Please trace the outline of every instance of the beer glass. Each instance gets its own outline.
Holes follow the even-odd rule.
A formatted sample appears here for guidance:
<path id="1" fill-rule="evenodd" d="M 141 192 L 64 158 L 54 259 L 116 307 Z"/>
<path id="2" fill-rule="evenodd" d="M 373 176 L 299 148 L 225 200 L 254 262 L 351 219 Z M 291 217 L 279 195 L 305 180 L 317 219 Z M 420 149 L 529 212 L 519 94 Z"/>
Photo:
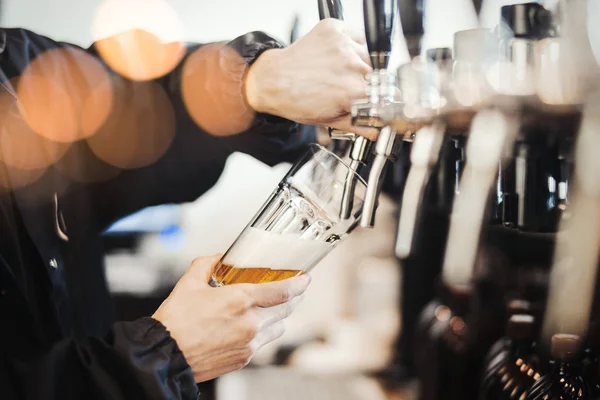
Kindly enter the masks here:
<path id="1" fill-rule="evenodd" d="M 306 273 L 336 247 L 357 225 L 360 218 L 366 187 L 365 181 L 357 174 L 340 158 L 322 146 L 313 144 L 308 151 L 289 171 L 262 207 L 217 264 L 210 283 L 214 287 L 238 283 L 260 283 L 286 279 Z M 354 190 L 354 196 L 345 195 L 345 191 Z"/>

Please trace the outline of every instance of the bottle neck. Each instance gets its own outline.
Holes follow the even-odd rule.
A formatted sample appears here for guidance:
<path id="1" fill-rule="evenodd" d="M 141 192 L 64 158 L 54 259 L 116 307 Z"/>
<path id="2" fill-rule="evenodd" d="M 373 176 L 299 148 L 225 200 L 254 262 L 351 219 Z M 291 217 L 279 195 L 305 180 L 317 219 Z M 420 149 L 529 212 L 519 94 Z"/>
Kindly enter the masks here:
<path id="1" fill-rule="evenodd" d="M 510 348 L 512 353 L 517 357 L 524 357 L 529 355 L 533 353 L 534 347 L 534 341 L 531 339 L 510 339 Z"/>
<path id="2" fill-rule="evenodd" d="M 552 369 L 556 374 L 561 375 L 583 375 L 583 365 L 578 358 L 571 360 L 554 360 L 553 362 Z"/>

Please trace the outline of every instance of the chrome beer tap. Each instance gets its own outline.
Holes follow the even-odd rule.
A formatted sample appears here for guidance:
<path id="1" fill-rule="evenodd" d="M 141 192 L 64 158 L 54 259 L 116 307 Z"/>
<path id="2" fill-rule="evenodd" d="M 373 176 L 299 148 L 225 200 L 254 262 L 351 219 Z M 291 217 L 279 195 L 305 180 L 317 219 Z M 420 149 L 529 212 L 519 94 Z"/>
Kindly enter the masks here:
<path id="1" fill-rule="evenodd" d="M 350 218 L 350 214 L 353 207 L 354 193 L 356 185 L 356 176 L 367 161 L 371 147 L 371 141 L 361 136 L 354 133 L 341 131 L 329 128 L 329 134 L 331 139 L 339 141 L 350 141 L 351 144 L 348 156 L 350 160 L 350 171 L 346 178 L 340 211 L 340 217 L 344 219 Z M 318 2 L 320 19 L 332 18 L 342 20 L 344 19 L 341 0 L 319 0 Z"/>
<path id="2" fill-rule="evenodd" d="M 394 28 L 394 20 L 397 13 L 395 0 L 364 0 L 364 14 L 367 43 L 373 69 L 368 78 L 368 99 L 354 103 L 352 109 L 353 124 L 357 126 L 380 128 L 379 136 L 374 147 L 374 156 L 369 174 L 367 190 L 363 207 L 361 226 L 366 227 L 373 227 L 382 174 L 386 163 L 394 154 L 394 142 L 396 138 L 396 132 L 392 127 L 391 122 L 394 112 L 395 77 L 387 71 L 392 48 L 392 40 Z"/>

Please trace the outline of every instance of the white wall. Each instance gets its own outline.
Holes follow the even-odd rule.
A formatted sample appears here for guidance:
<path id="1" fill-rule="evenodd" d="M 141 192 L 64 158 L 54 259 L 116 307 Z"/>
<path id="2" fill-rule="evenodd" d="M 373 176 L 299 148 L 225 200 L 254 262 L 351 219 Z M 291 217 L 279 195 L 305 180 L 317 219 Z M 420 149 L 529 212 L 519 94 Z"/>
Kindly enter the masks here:
<path id="1" fill-rule="evenodd" d="M 300 33 L 305 35 L 318 21 L 317 0 L 169 0 L 168 2 L 176 12 L 183 25 L 186 40 L 200 42 L 227 40 L 253 30 L 262 30 L 275 36 L 287 43 L 289 39 L 295 14 L 300 17 Z M 7 27 L 23 27 L 48 36 L 54 39 L 71 42 L 85 47 L 93 43 L 91 29 L 96 11 L 103 0 L 4 0 L 0 23 Z M 345 20 L 363 30 L 362 0 L 344 0 Z M 399 59 L 405 60 L 404 47 L 400 44 Z"/>
<path id="2" fill-rule="evenodd" d="M 263 30 L 286 42 L 288 42 L 295 14 L 299 16 L 301 22 L 300 33 L 304 34 L 310 30 L 318 20 L 317 0 L 167 0 L 179 17 L 185 32 L 185 40 L 200 42 L 227 40 L 252 30 Z M 95 13 L 103 0 L 4 0 L 4 9 L 0 21 L 5 26 L 15 26 L 24 27 L 49 36 L 55 39 L 69 41 L 82 46 L 88 46 L 92 41 L 91 29 Z M 452 36 L 455 31 L 474 27 L 474 10 L 465 10 L 462 6 L 470 7 L 470 0 L 427 0 L 427 6 L 433 9 L 427 24 L 427 33 L 423 44 L 427 47 L 452 46 Z M 362 29 L 363 23 L 362 0 L 343 0 L 346 21 Z M 394 66 L 407 61 L 406 49 L 400 39 L 396 55 L 392 62 Z M 488 0 L 486 10 L 497 9 L 497 3 L 504 0 Z M 136 1 L 148 4 L 152 0 L 122 0 L 123 2 Z"/>
<path id="3" fill-rule="evenodd" d="M 169 2 L 178 15 L 185 29 L 186 40 L 203 42 L 230 39 L 252 30 L 264 30 L 286 41 L 289 37 L 295 12 L 301 14 L 304 20 L 312 19 L 313 24 L 317 19 L 317 0 L 170 0 Z M 27 28 L 56 39 L 70 41 L 87 47 L 92 41 L 91 28 L 95 12 L 102 0 L 4 0 L 1 22 L 3 26 L 17 26 Z"/>

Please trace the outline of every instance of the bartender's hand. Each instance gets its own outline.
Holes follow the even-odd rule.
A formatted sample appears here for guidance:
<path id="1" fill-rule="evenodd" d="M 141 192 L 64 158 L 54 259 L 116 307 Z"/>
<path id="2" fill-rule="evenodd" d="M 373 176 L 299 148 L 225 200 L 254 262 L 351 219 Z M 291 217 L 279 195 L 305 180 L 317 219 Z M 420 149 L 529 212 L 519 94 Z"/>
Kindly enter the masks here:
<path id="1" fill-rule="evenodd" d="M 286 49 L 268 50 L 257 59 L 249 71 L 246 80 L 246 97 L 249 104 L 254 110 L 275 115 L 304 124 L 326 125 L 340 130 L 355 132 L 372 138 L 378 134 L 374 130 L 352 127 L 350 114 L 352 101 L 366 97 L 366 75 L 372 70 L 364 34 L 341 21 L 333 19 L 327 19 L 320 22 L 305 36 Z"/>
<path id="2" fill-rule="evenodd" d="M 300 295 L 305 291 L 310 281 L 307 275 L 273 283 L 253 284 L 238 284 L 217 288 L 209 287 L 208 282 L 218 257 L 203 257 L 195 260 L 188 271 L 177 284 L 173 291 L 152 317 L 165 326 L 178 345 L 193 371 L 197 382 L 202 382 L 242 368 L 247 365 L 255 353 L 264 345 L 280 337 L 284 332 L 283 320 L 291 314 Z"/>

